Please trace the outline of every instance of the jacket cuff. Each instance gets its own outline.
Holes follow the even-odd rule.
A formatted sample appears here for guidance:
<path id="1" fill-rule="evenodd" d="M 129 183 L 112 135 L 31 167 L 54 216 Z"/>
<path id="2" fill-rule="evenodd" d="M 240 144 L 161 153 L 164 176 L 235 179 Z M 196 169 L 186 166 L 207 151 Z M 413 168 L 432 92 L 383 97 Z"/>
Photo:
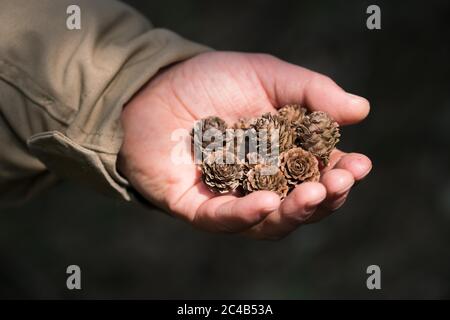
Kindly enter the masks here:
<path id="1" fill-rule="evenodd" d="M 146 37 L 152 42 L 149 49 L 145 49 L 145 36 L 141 38 L 142 43 L 134 43 L 135 51 L 130 56 L 121 70 L 117 73 L 104 93 L 91 110 L 82 109 L 76 114 L 65 132 L 51 131 L 39 133 L 28 139 L 29 150 L 51 171 L 60 177 L 69 179 L 92 186 L 98 191 L 106 195 L 128 201 L 138 200 L 128 181 L 117 170 L 116 164 L 119 151 L 123 141 L 123 130 L 121 124 L 121 115 L 123 107 L 139 89 L 143 87 L 160 69 L 211 49 L 207 47 L 190 42 L 167 30 L 161 29 L 152 29 Z M 136 201 L 142 204 L 149 205 L 141 200 Z"/>
<path id="2" fill-rule="evenodd" d="M 115 169 L 115 160 L 116 156 L 110 154 L 106 156 L 83 147 L 72 140 L 60 132 L 56 131 L 51 131 L 38 134 L 33 136 L 28 140 L 28 144 L 30 151 L 44 163 L 49 170 L 55 173 L 59 176 L 81 182 L 87 183 L 104 194 L 129 201 L 131 198 L 127 190 L 128 182 L 124 178 L 119 175 Z"/>

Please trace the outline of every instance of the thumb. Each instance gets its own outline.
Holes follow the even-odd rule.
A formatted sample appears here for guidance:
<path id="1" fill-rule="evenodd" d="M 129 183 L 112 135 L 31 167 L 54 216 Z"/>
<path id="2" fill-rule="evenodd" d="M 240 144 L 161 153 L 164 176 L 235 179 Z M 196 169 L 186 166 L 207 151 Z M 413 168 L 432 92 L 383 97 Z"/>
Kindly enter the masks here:
<path id="1" fill-rule="evenodd" d="M 250 54 L 249 58 L 272 104 L 276 107 L 280 107 L 286 104 L 293 103 L 298 103 L 303 105 L 313 111 L 319 110 L 324 111 L 331 115 L 337 122 L 344 125 L 349 124 L 356 123 L 362 120 L 368 115 L 370 108 L 369 102 L 364 98 L 346 92 L 331 79 L 326 76 L 304 68 L 288 63 L 269 55 L 261 54 Z"/>

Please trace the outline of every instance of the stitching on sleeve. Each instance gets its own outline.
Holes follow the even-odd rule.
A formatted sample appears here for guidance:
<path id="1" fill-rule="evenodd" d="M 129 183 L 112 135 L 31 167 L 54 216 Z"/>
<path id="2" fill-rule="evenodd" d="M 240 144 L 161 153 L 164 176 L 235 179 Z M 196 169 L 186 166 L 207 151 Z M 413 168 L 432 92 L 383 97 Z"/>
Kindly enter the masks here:
<path id="1" fill-rule="evenodd" d="M 50 95 L 41 87 L 24 71 L 6 60 L 0 59 L 0 78 L 18 90 L 27 98 L 46 112 L 54 119 L 68 126 L 75 116 L 76 110 L 69 107 L 56 99 Z"/>

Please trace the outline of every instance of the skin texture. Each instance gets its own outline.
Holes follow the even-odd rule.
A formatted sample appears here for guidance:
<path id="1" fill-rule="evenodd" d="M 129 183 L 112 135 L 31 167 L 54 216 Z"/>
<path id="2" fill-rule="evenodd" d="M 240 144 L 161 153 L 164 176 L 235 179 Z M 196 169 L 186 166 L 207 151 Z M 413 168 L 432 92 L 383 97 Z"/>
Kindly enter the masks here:
<path id="1" fill-rule="evenodd" d="M 289 103 L 299 103 L 312 110 L 321 110 L 327 112 L 342 126 L 359 122 L 368 115 L 370 107 L 366 99 L 347 93 L 328 77 L 264 54 L 247 54 L 228 52 L 205 53 L 165 69 L 149 82 L 124 108 L 122 119 L 125 136 L 123 145 L 119 155 L 119 169 L 129 180 L 134 188 L 151 202 L 178 217 L 201 229 L 213 232 L 240 233 L 259 239 L 281 239 L 301 225 L 321 220 L 343 205 L 353 184 L 366 176 L 371 169 L 371 162 L 365 155 L 354 153 L 345 153 L 336 149 L 332 154 L 330 165 L 323 170 L 320 182 L 301 183 L 282 203 L 274 192 L 258 191 L 243 197 L 228 195 L 219 196 L 208 191 L 200 179 L 200 173 L 194 164 L 171 165 L 171 152 L 177 142 L 171 140 L 172 132 L 180 127 L 190 131 L 195 121 L 215 114 L 230 123 L 242 117 L 255 117 Z"/>

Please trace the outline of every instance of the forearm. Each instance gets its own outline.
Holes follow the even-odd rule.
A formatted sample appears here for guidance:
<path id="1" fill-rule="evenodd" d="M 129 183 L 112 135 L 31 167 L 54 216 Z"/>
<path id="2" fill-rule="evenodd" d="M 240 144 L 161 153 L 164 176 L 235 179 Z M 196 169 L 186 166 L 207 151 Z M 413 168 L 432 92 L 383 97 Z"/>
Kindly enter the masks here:
<path id="1" fill-rule="evenodd" d="M 47 185 L 57 177 L 68 177 L 88 184 L 107 194 L 129 200 L 127 181 L 117 173 L 116 166 L 117 155 L 122 142 L 122 131 L 120 117 L 123 105 L 161 68 L 194 55 L 208 49 L 183 39 L 167 30 L 153 28 L 149 22 L 132 9 L 118 2 L 101 0 L 91 1 L 52 1 L 0 0 L 2 9 L 0 13 L 0 91 L 1 146 L 3 151 L 0 157 L 0 191 L 7 185 L 17 185 L 17 198 L 22 198 Z M 77 4 L 81 10 L 81 30 L 70 30 L 66 28 L 67 6 Z"/>

